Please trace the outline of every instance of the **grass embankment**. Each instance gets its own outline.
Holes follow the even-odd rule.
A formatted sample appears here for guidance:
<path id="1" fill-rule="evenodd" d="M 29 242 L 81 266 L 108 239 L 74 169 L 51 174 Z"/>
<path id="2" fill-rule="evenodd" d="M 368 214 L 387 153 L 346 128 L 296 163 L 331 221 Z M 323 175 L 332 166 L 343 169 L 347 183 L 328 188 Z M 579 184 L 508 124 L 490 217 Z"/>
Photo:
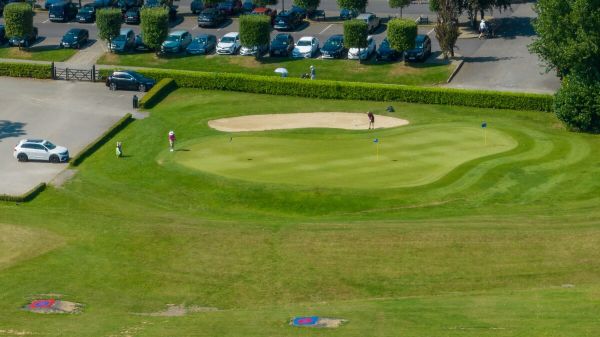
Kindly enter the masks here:
<path id="1" fill-rule="evenodd" d="M 290 77 L 301 77 L 302 74 L 310 72 L 310 65 L 315 65 L 317 78 L 321 79 L 347 81 L 415 85 L 433 85 L 446 82 L 449 76 L 454 69 L 454 65 L 426 63 L 411 63 L 397 62 L 393 63 L 377 62 L 373 59 L 362 64 L 355 60 L 292 59 L 288 58 L 264 58 L 258 62 L 254 57 L 213 55 L 203 56 L 176 56 L 159 58 L 153 53 L 137 53 L 133 54 L 105 54 L 97 63 L 128 67 L 132 66 L 171 69 L 194 70 L 198 71 L 242 73 L 273 76 L 280 76 L 273 71 L 277 68 L 282 67 L 287 69 Z"/>
<path id="2" fill-rule="evenodd" d="M 59 48 L 58 46 L 34 46 L 30 48 L 21 50 L 16 47 L 8 47 L 0 47 L 0 58 L 32 60 L 37 61 L 47 61 L 62 62 L 67 60 L 75 54 L 78 50 L 72 49 Z"/>
<path id="3" fill-rule="evenodd" d="M 410 120 L 411 124 L 389 132 L 398 132 L 398 142 L 411 132 L 421 133 L 424 146 L 406 147 L 406 151 L 441 159 L 451 156 L 435 152 L 453 150 L 444 143 L 427 141 L 446 124 L 478 125 L 485 119 L 490 129 L 506 135 L 518 144 L 512 149 L 463 162 L 437 180 L 417 187 L 359 189 L 269 184 L 231 179 L 168 162 L 167 131 L 174 129 L 185 151 L 186 141 L 202 142 L 224 134 L 206 127 L 209 119 L 245 114 L 326 111 L 384 112 L 386 103 L 308 99 L 238 93 L 177 90 L 152 110 L 149 118 L 135 121 L 80 166 L 78 175 L 61 189 L 50 188 L 29 204 L 0 203 L 0 222 L 28 230 L 58 236 L 65 244 L 45 254 L 3 265 L 0 271 L 0 330 L 47 336 L 296 336 L 315 333 L 321 336 L 595 336 L 600 308 L 600 192 L 600 139 L 596 136 L 565 132 L 551 114 L 395 103 L 396 116 Z M 86 304 L 82 314 L 70 316 L 36 315 L 20 310 L 28 298 L 37 293 L 59 293 L 69 300 Z M 290 328 L 286 321 L 293 315 L 314 314 L 351 320 L 339 329 L 311 331 Z M 252 137 L 279 140 L 288 138 L 371 137 L 369 131 L 310 130 L 259 133 Z M 142 316 L 131 314 L 164 310 L 167 303 L 216 307 L 227 310 L 172 317 Z M 123 141 L 126 157 L 118 159 L 113 155 L 115 141 Z M 405 162 L 418 168 L 420 157 Z M 39 236 L 41 247 L 49 239 Z"/>

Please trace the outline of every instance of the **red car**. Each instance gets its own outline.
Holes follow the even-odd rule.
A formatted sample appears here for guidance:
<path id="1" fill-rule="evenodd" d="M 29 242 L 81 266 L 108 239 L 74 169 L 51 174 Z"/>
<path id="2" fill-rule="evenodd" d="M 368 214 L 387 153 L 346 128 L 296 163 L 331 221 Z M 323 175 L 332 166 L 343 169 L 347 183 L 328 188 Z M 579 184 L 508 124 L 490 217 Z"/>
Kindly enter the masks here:
<path id="1" fill-rule="evenodd" d="M 256 15 L 266 15 L 270 17 L 271 17 L 271 24 L 274 24 L 275 18 L 277 15 L 277 10 L 273 10 L 269 8 L 263 7 L 258 7 L 254 9 L 251 14 Z"/>

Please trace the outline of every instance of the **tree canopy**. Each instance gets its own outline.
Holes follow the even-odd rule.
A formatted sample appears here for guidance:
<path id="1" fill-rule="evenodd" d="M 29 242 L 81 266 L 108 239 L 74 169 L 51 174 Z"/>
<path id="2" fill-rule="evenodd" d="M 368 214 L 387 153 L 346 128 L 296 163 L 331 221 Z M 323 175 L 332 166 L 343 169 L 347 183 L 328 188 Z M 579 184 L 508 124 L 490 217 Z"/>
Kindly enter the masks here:
<path id="1" fill-rule="evenodd" d="M 148 48 L 157 51 L 168 34 L 169 24 L 169 15 L 167 7 L 155 7 L 153 8 L 143 8 L 140 14 L 141 20 L 141 27 L 143 42 Z"/>
<path id="2" fill-rule="evenodd" d="M 393 49 L 400 51 L 404 51 L 412 49 L 415 47 L 415 42 L 418 31 L 417 24 L 413 20 L 407 19 L 393 19 L 388 22 L 387 38 L 390 45 Z"/>
<path id="3" fill-rule="evenodd" d="M 389 4 L 390 8 L 400 8 L 400 16 L 402 19 L 402 12 L 403 8 L 408 6 L 411 4 L 411 0 L 389 0 Z"/>
<path id="4" fill-rule="evenodd" d="M 24 3 L 9 3 L 4 9 L 5 33 L 7 37 L 11 37 L 15 36 L 22 37 L 31 34 L 33 29 L 33 11 L 31 5 Z"/>
<path id="5" fill-rule="evenodd" d="M 303 8 L 307 10 L 314 10 L 318 8 L 320 4 L 320 0 L 295 0 L 293 1 L 294 5 L 295 5 L 301 8 Z"/>
<path id="6" fill-rule="evenodd" d="M 122 21 L 122 14 L 120 9 L 116 8 L 103 8 L 96 11 L 96 25 L 98 29 L 98 35 L 101 40 L 109 41 L 119 35 L 121 27 Z"/>
<path id="7" fill-rule="evenodd" d="M 239 22 L 240 32 L 240 41 L 242 45 L 247 47 L 267 45 L 270 40 L 271 22 L 270 17 L 262 15 L 242 15 Z"/>
<path id="8" fill-rule="evenodd" d="M 345 21 L 343 26 L 344 38 L 344 46 L 347 48 L 367 48 L 368 25 L 365 21 L 361 20 L 353 19 L 354 20 Z"/>
<path id="9" fill-rule="evenodd" d="M 341 8 L 354 9 L 360 12 L 364 12 L 366 8 L 368 1 L 369 0 L 336 0 L 339 7 Z"/>

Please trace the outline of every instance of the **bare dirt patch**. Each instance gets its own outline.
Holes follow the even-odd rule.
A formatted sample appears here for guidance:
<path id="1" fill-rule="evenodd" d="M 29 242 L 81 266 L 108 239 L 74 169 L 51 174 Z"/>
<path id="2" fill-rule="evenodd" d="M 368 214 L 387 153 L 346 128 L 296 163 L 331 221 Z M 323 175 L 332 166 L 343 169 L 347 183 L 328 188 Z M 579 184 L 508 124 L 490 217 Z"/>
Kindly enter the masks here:
<path id="1" fill-rule="evenodd" d="M 213 128 L 220 131 L 230 132 L 259 131 L 285 129 L 312 128 L 332 128 L 354 130 L 368 129 L 369 121 L 366 113 L 324 112 L 315 112 L 313 113 L 269 114 L 261 115 L 252 115 L 212 120 L 208 122 L 209 127 Z M 375 115 L 375 128 L 389 128 L 407 125 L 409 122 L 403 119 L 380 115 Z"/>
<path id="2" fill-rule="evenodd" d="M 213 307 L 191 306 L 186 306 L 182 304 L 180 305 L 171 304 L 167 304 L 167 309 L 162 311 L 151 313 L 134 313 L 137 315 L 151 316 L 168 317 L 177 317 L 184 316 L 189 313 L 206 312 L 217 311 L 220 309 Z"/>

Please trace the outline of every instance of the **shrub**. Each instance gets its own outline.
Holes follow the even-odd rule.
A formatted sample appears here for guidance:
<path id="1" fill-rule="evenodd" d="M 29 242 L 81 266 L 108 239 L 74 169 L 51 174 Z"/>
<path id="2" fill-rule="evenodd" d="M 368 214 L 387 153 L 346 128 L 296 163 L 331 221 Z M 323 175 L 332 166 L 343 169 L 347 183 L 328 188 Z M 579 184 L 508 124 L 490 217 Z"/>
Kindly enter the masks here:
<path id="1" fill-rule="evenodd" d="M 570 75 L 563 80 L 561 87 L 555 96 L 554 109 L 557 117 L 567 125 L 571 130 L 600 133 L 600 82 L 581 78 L 574 75 Z"/>
<path id="2" fill-rule="evenodd" d="M 34 15 L 31 5 L 24 3 L 9 3 L 4 9 L 5 33 L 7 37 L 11 37 L 15 36 L 22 37 L 31 34 L 33 30 L 33 15 Z"/>
<path id="3" fill-rule="evenodd" d="M 103 145 L 132 121 L 132 115 L 128 113 L 116 123 L 109 129 L 99 137 L 86 147 L 78 154 L 70 160 L 70 166 L 75 167 L 81 164 L 85 159 L 91 155 L 98 149 Z"/>
<path id="4" fill-rule="evenodd" d="M 98 37 L 103 40 L 108 41 L 110 46 L 110 41 L 114 38 L 118 36 L 120 32 L 122 21 L 122 14 L 120 9 L 114 8 L 104 8 L 98 10 L 96 14 L 96 25 L 98 29 Z"/>
<path id="5" fill-rule="evenodd" d="M 417 34 L 418 30 L 417 25 L 413 20 L 405 19 L 393 19 L 388 22 L 388 27 L 387 38 L 391 47 L 396 50 L 403 51 L 409 50 L 415 48 L 415 41 Z"/>
<path id="6" fill-rule="evenodd" d="M 486 108 L 551 111 L 553 103 L 552 95 L 502 92 L 445 88 L 438 88 L 352 82 L 344 82 L 320 80 L 309 81 L 301 79 L 242 74 L 224 73 L 216 73 L 176 70 L 145 69 L 137 71 L 147 76 L 159 80 L 165 78 L 173 78 L 178 87 L 196 88 L 211 90 L 223 90 L 267 94 L 330 99 L 343 99 L 385 101 L 398 101 L 414 103 L 458 105 Z M 105 68 L 102 72 L 105 76 L 111 71 Z"/>
<path id="7" fill-rule="evenodd" d="M 309 11 L 315 10 L 319 7 L 320 3 L 320 0 L 294 0 L 293 3 L 297 6 L 301 8 L 303 8 Z"/>
<path id="8" fill-rule="evenodd" d="M 242 45 L 247 47 L 256 46 L 268 45 L 270 40 L 271 22 L 270 17 L 262 15 L 242 15 L 239 20 L 240 32 L 240 41 Z"/>
<path id="9" fill-rule="evenodd" d="M 360 12 L 364 12 L 366 8 L 368 0 L 337 0 L 338 7 L 341 8 L 354 9 Z"/>
<path id="10" fill-rule="evenodd" d="M 361 20 L 353 19 L 354 20 L 345 21 L 343 26 L 344 36 L 344 44 L 346 48 L 367 48 L 368 25 L 365 21 Z"/>
<path id="11" fill-rule="evenodd" d="M 163 7 L 155 7 L 151 8 L 143 8 L 141 12 L 141 28 L 143 40 L 143 43 L 149 48 L 156 51 L 160 49 L 162 43 L 166 38 L 168 34 L 169 24 L 169 13 L 167 8 Z"/>
<path id="12" fill-rule="evenodd" d="M 5 62 L 0 62 L 0 76 L 21 77 L 25 77 L 41 79 L 48 79 L 52 78 L 52 66 L 49 64 L 15 63 Z"/>
<path id="13" fill-rule="evenodd" d="M 158 103 L 171 92 L 177 88 L 177 86 L 174 80 L 170 78 L 163 78 L 148 92 L 140 99 L 139 104 L 140 108 L 151 108 Z"/>

